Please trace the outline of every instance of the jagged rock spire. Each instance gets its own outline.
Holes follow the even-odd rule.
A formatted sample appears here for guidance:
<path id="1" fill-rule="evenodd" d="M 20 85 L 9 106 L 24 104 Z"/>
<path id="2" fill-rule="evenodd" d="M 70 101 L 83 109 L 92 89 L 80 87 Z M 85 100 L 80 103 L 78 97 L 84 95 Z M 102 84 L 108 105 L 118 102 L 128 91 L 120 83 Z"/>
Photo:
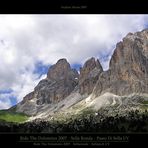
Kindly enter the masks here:
<path id="1" fill-rule="evenodd" d="M 81 95 L 82 94 L 90 94 L 92 91 L 98 79 L 99 75 L 103 70 L 103 69 L 98 59 L 96 61 L 94 57 L 93 57 L 89 59 L 85 62 L 84 66 L 80 69 L 79 87 Z"/>

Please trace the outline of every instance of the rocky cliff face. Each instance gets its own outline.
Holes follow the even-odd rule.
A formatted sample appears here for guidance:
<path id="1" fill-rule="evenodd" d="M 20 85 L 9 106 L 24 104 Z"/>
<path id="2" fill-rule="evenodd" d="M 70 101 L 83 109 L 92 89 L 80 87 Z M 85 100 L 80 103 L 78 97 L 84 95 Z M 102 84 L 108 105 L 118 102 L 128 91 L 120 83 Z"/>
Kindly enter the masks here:
<path id="1" fill-rule="evenodd" d="M 80 69 L 79 85 L 79 88 L 80 94 L 88 94 L 92 93 L 94 87 L 97 81 L 100 74 L 101 73 L 103 72 L 103 69 L 98 59 L 96 61 L 95 58 L 90 58 L 90 59 L 86 61 L 83 67 L 83 68 Z"/>
<path id="2" fill-rule="evenodd" d="M 78 83 L 78 79 L 79 75 L 77 71 L 75 69 L 71 69 L 70 65 L 67 61 L 66 59 L 60 59 L 56 64 L 50 67 L 48 72 L 47 77 L 45 80 L 40 81 L 38 85 L 35 88 L 35 92 L 37 100 L 37 104 L 40 105 L 44 103 L 56 103 L 62 100 L 66 97 L 73 91 L 75 87 Z"/>
<path id="3" fill-rule="evenodd" d="M 133 34 L 129 33 L 121 42 L 117 43 L 116 48 L 114 52 L 110 61 L 109 70 L 105 72 L 101 73 L 94 91 L 95 94 L 98 95 L 104 92 L 111 92 L 118 95 L 124 95 L 136 92 L 139 93 L 147 93 L 148 91 L 148 30 L 143 30 L 142 32 L 138 32 Z"/>
<path id="4" fill-rule="evenodd" d="M 50 104 L 57 103 L 67 97 L 74 89 L 77 86 L 78 82 L 79 75 L 77 71 L 75 69 L 71 69 L 70 65 L 67 61 L 66 59 L 60 59 L 56 64 L 50 67 L 47 76 L 47 78 L 40 81 L 38 85 L 35 87 L 34 91 L 30 93 L 24 97 L 22 102 L 17 106 L 17 110 L 20 112 L 22 112 L 22 111 L 28 114 L 29 113 L 33 114 L 37 112 L 38 109 L 46 104 Z M 30 107 L 33 110 L 30 112 Z"/>
<path id="5" fill-rule="evenodd" d="M 56 104 L 60 103 L 59 109 L 66 105 L 64 103 L 68 101 L 71 106 L 76 103 L 80 100 L 87 98 L 91 93 L 96 98 L 105 93 L 114 94 L 120 96 L 128 95 L 134 93 L 148 93 L 148 30 L 142 30 L 144 31 L 133 33 L 129 33 L 122 41 L 117 44 L 109 64 L 109 70 L 103 71 L 102 67 L 99 61 L 94 59 L 96 58 L 91 58 L 85 62 L 84 66 L 80 70 L 80 76 L 75 69 L 72 69 L 66 59 L 61 59 L 54 65 L 50 67 L 47 76 L 47 78 L 39 82 L 39 84 L 35 87 L 34 91 L 25 96 L 22 102 L 17 105 L 17 112 L 24 112 L 28 114 L 35 114 L 47 104 L 52 105 L 48 108 L 52 108 L 55 104 L 54 110 L 57 108 Z M 78 99 L 73 100 L 77 95 Z M 67 100 L 62 104 L 62 100 Z M 104 101 L 105 99 L 101 100 Z"/>

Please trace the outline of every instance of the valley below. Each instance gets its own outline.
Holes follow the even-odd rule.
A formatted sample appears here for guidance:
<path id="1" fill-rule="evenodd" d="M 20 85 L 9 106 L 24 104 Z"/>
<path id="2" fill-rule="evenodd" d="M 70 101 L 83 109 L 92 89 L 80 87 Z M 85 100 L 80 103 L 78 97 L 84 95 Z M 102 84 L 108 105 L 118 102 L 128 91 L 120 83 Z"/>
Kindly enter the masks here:
<path id="1" fill-rule="evenodd" d="M 0 116 L 0 131 L 6 133 L 47 133 L 88 133 L 144 133 L 148 133 L 148 98 L 146 94 L 144 95 L 133 94 L 133 95 L 121 97 L 116 97 L 118 96 L 108 93 L 92 100 L 88 100 L 88 98 L 79 101 L 78 103 L 64 109 L 65 105 L 61 107 L 61 102 L 57 104 L 56 108 L 51 114 L 47 113 L 45 117 L 45 111 L 41 112 L 35 116 L 29 116 L 24 114 L 14 113 L 10 112 L 9 110 L 5 111 L 1 111 Z M 95 103 L 97 102 L 102 102 L 99 104 Z"/>

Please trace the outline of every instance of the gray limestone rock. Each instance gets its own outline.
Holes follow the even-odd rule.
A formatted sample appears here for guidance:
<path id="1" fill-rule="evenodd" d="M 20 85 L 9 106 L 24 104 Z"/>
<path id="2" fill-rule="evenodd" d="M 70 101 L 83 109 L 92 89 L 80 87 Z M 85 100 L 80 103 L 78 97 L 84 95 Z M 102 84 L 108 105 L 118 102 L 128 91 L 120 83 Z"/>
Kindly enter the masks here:
<path id="1" fill-rule="evenodd" d="M 32 106 L 32 108 L 35 108 L 36 106 L 36 109 L 45 104 L 49 104 L 56 103 L 62 100 L 68 96 L 74 89 L 77 86 L 78 82 L 79 75 L 77 71 L 76 70 L 71 68 L 69 63 L 68 63 L 66 59 L 60 59 L 56 64 L 50 67 L 47 76 L 47 78 L 40 81 L 38 85 L 35 87 L 34 91 L 30 93 L 24 97 L 22 102 L 17 106 L 17 110 L 20 112 L 29 112 L 26 110 L 29 110 L 28 106 Z"/>
<path id="2" fill-rule="evenodd" d="M 101 93 L 107 92 L 111 92 L 118 95 L 126 95 L 134 92 L 139 93 L 148 93 L 148 30 L 143 30 L 145 31 L 134 33 L 135 34 L 129 33 L 125 38 L 124 37 L 122 42 L 117 43 L 116 48 L 114 52 L 110 61 L 109 70 L 100 74 L 97 84 L 95 87 L 94 94 L 98 95 Z"/>
<path id="3" fill-rule="evenodd" d="M 52 105 L 60 102 L 67 98 L 76 92 L 80 95 L 79 98 L 86 98 L 83 96 L 87 96 L 92 93 L 94 97 L 98 97 L 102 94 L 109 92 L 121 96 L 128 95 L 134 93 L 148 93 L 148 29 L 142 30 L 144 31 L 133 33 L 129 33 L 121 42 L 117 43 L 116 47 L 110 61 L 109 70 L 103 71 L 102 67 L 99 61 L 94 59 L 96 58 L 91 58 L 85 62 L 84 66 L 80 70 L 80 76 L 75 69 L 72 69 L 66 59 L 60 59 L 57 63 L 50 67 L 46 79 L 41 80 L 37 86 L 35 87 L 34 91 L 25 96 L 22 102 L 19 103 L 16 107 L 17 112 L 24 112 L 30 115 L 35 115 L 39 111 L 46 105 L 49 105 L 51 110 Z M 75 103 L 74 99 L 72 102 Z"/>
<path id="4" fill-rule="evenodd" d="M 95 60 L 95 58 L 90 58 L 90 59 L 86 61 L 83 67 L 83 68 L 80 69 L 79 85 L 79 89 L 81 94 L 86 94 L 84 93 L 88 94 L 92 93 L 94 87 L 98 79 L 99 75 L 103 70 L 103 69 L 99 61 L 100 60 Z"/>

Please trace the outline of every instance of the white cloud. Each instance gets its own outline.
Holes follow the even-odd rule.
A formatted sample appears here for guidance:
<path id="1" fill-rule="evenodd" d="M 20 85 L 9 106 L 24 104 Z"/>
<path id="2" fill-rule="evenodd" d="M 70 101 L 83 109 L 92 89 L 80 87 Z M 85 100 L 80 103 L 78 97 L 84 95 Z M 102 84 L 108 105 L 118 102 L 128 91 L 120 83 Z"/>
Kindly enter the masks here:
<path id="1" fill-rule="evenodd" d="M 18 103 L 20 101 L 21 101 L 24 96 L 28 93 L 34 90 L 34 88 L 39 82 L 41 80 L 47 77 L 45 76 L 47 75 L 42 75 L 39 79 L 37 74 L 27 73 L 23 73 L 25 74 L 22 74 L 20 79 L 22 80 L 20 84 L 21 85 L 14 85 L 13 88 L 14 91 L 13 96 L 14 94 L 17 98 Z"/>
<path id="2" fill-rule="evenodd" d="M 0 110 L 3 109 L 7 109 L 11 107 L 12 105 L 10 104 L 12 103 L 7 100 L 7 101 L 0 100 Z M 5 98 L 5 100 L 6 100 L 6 99 Z"/>
<path id="3" fill-rule="evenodd" d="M 73 64 L 78 63 L 83 64 L 85 60 L 93 56 L 99 58 L 105 70 L 108 68 L 108 63 L 115 47 L 116 43 L 122 39 L 128 32 L 133 32 L 143 30 L 147 20 L 147 15 L 0 15 L 0 59 L 1 57 L 0 66 L 0 89 L 6 89 L 11 88 L 16 96 L 18 101 L 22 100 L 23 96 L 32 90 L 39 81 L 39 74 L 33 73 L 35 67 L 35 63 L 39 61 L 47 65 L 55 63 L 58 59 L 63 58 L 67 58 L 70 63 Z M 1 100 L 0 104 L 2 104 Z"/>

